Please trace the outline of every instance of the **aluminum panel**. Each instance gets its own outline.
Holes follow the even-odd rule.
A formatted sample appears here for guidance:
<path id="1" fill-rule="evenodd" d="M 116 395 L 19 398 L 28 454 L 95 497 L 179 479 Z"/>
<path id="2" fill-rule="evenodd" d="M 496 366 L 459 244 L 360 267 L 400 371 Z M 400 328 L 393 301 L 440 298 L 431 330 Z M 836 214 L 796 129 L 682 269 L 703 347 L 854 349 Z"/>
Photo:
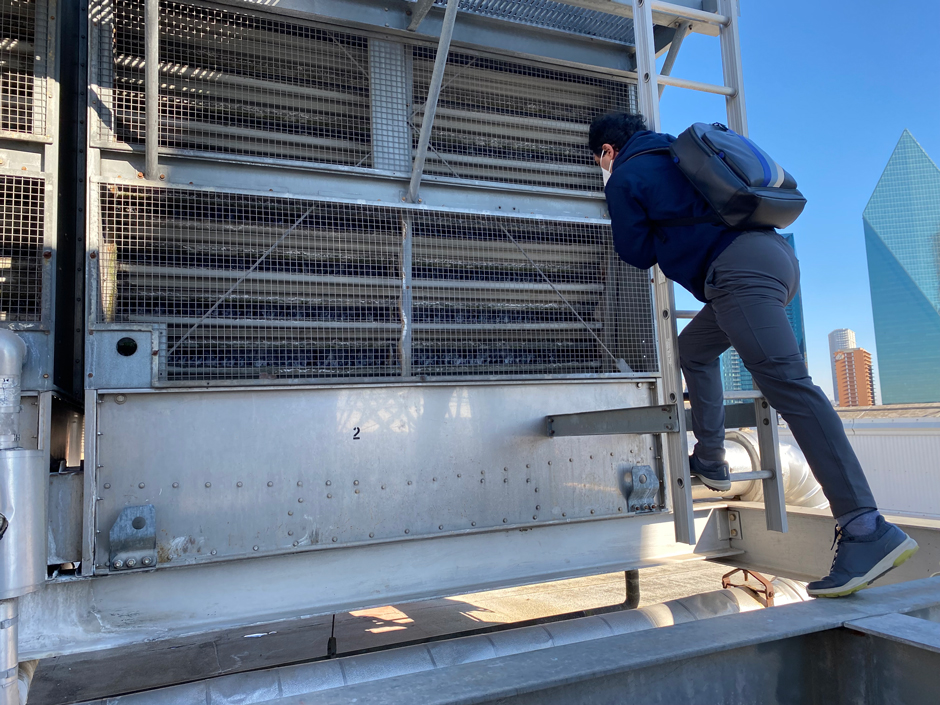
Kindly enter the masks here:
<path id="1" fill-rule="evenodd" d="M 649 383 L 614 383 L 394 387 L 108 394 L 99 397 L 96 443 L 97 490 L 96 553 L 98 566 L 108 556 L 107 533 L 124 506 L 155 505 L 159 564 L 164 566 L 481 531 L 623 516 L 629 514 L 620 486 L 623 471 L 637 465 L 660 466 L 650 435 L 549 439 L 543 434 L 546 410 L 569 412 L 650 403 Z"/>

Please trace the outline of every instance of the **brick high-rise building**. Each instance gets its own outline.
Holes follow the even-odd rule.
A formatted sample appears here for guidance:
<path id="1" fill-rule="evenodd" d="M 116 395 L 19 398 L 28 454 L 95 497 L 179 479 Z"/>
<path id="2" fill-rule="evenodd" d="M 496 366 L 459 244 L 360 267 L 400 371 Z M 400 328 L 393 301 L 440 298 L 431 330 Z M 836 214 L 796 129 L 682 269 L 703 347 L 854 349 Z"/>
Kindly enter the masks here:
<path id="1" fill-rule="evenodd" d="M 875 401 L 873 371 L 870 353 L 861 347 L 837 351 L 834 356 L 838 386 L 839 400 L 839 406 L 845 407 L 858 406 L 875 406 Z"/>
<path id="2" fill-rule="evenodd" d="M 836 370 L 835 354 L 841 350 L 853 349 L 857 347 L 855 332 L 850 329 L 843 328 L 835 330 L 828 334 L 829 348 L 829 358 L 832 374 L 833 398 L 837 406 L 840 402 L 839 395 L 839 385 Z"/>

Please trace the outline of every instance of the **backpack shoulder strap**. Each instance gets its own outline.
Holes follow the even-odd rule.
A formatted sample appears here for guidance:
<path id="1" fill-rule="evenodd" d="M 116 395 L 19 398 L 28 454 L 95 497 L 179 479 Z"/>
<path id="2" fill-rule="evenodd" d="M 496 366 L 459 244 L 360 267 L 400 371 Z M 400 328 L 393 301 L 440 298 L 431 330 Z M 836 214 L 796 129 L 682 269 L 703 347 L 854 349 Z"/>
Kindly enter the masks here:
<path id="1" fill-rule="evenodd" d="M 625 161 L 629 161 L 637 157 L 649 154 L 662 153 L 670 153 L 669 147 L 661 147 L 659 148 L 653 148 L 639 152 L 628 157 Z"/>

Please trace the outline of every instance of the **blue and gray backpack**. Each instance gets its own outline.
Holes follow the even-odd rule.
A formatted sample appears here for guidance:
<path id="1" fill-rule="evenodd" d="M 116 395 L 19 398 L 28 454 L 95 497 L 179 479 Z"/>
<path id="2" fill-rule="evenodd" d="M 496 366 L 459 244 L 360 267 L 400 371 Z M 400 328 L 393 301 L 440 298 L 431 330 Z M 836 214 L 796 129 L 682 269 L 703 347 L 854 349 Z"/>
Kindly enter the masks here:
<path id="1" fill-rule="evenodd" d="M 720 220 L 730 227 L 738 229 L 783 228 L 795 221 L 805 206 L 806 200 L 797 188 L 796 180 L 754 142 L 721 124 L 695 123 L 679 135 L 669 148 L 674 162 L 711 206 Z"/>

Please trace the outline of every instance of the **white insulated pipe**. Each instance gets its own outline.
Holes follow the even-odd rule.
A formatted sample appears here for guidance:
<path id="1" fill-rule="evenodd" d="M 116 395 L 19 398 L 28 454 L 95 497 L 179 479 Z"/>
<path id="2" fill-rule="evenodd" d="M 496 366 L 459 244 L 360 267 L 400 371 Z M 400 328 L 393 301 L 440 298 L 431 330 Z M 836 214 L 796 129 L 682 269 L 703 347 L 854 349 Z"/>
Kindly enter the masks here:
<path id="1" fill-rule="evenodd" d="M 726 460 L 731 467 L 732 488 L 719 496 L 739 498 L 744 501 L 763 502 L 762 480 L 756 479 L 735 480 L 735 476 L 760 471 L 761 466 L 757 433 L 750 429 L 743 429 L 739 431 L 727 431 L 725 444 Z M 825 509 L 828 503 L 802 452 L 794 442 L 784 440 L 779 443 L 780 460 L 786 505 Z M 714 499 L 719 495 L 705 487 L 696 485 L 693 489 L 693 499 Z"/>

